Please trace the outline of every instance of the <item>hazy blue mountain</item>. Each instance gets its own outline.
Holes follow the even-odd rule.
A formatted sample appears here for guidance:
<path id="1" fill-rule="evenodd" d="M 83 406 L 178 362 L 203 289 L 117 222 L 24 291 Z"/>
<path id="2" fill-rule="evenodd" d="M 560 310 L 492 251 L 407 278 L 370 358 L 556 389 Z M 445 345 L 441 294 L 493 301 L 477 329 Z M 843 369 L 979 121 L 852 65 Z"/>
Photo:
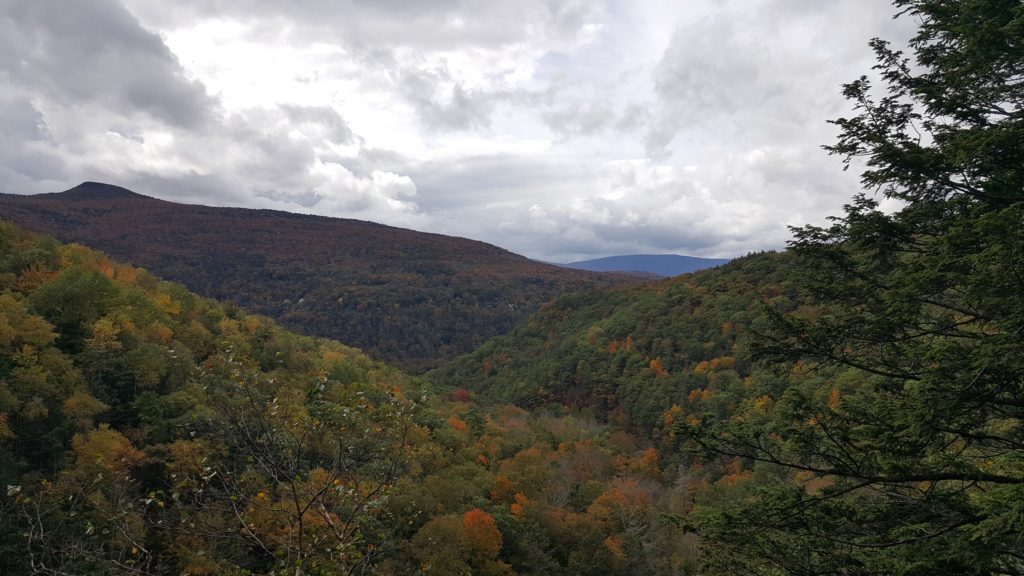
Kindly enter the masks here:
<path id="1" fill-rule="evenodd" d="M 664 277 L 670 277 L 685 273 L 717 266 L 727 263 L 730 259 L 713 259 L 671 254 L 641 254 L 613 256 L 584 261 L 580 261 L 561 265 L 569 268 L 600 272 L 635 272 L 651 274 Z"/>

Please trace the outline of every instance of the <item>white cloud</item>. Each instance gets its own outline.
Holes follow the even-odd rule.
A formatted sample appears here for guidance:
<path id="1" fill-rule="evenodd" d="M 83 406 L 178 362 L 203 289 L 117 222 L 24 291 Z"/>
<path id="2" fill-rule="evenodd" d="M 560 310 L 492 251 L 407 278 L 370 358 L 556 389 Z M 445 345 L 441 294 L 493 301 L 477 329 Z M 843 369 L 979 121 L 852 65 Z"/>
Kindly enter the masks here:
<path id="1" fill-rule="evenodd" d="M 890 21 L 891 8 L 885 0 L 758 0 L 671 2 L 667 0 L 526 0 L 502 3 L 491 0 L 305 0 L 288 4 L 266 0 L 185 0 L 181 2 L 78 0 L 73 7 L 50 0 L 0 2 L 0 191 L 27 193 L 59 190 L 85 179 L 110 181 L 148 194 L 193 203 L 263 207 L 365 219 L 482 239 L 543 260 L 566 260 L 628 252 L 674 252 L 723 257 L 785 244 L 788 225 L 820 220 L 839 209 L 856 188 L 856 179 L 818 149 L 835 136 L 825 120 L 846 111 L 838 85 L 868 71 L 872 62 L 866 43 L 871 36 L 903 37 L 908 24 Z"/>

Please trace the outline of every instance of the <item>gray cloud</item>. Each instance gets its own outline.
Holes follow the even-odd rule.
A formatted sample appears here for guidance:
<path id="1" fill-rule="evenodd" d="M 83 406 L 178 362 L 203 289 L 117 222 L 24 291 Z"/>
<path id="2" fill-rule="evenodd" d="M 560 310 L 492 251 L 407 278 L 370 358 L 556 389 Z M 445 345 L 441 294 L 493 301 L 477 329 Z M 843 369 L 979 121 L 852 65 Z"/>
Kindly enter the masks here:
<path id="1" fill-rule="evenodd" d="M 62 104 L 78 106 L 91 102 L 122 111 L 126 114 L 142 112 L 173 125 L 194 128 L 200 126 L 208 117 L 213 103 L 200 83 L 187 79 L 177 61 L 158 36 L 141 28 L 135 18 L 115 0 L 77 0 L 71 3 L 54 0 L 0 0 L 0 67 L 8 82 L 31 87 L 46 98 Z"/>
<path id="2" fill-rule="evenodd" d="M 43 114 L 32 105 L 30 100 L 12 93 L 0 94 L 0 193 L 23 193 L 27 191 L 38 192 L 48 191 L 50 185 L 66 177 L 66 167 L 62 158 L 53 152 Z"/>
<path id="3" fill-rule="evenodd" d="M 326 106 L 302 106 L 287 104 L 280 107 L 287 115 L 289 120 L 295 125 L 301 127 L 312 128 L 329 141 L 342 144 L 354 142 L 354 134 L 342 116 L 335 110 Z"/>
<path id="4" fill-rule="evenodd" d="M 888 0 L 835 0 L 826 3 L 807 0 L 768 0 L 714 13 L 677 29 L 654 72 L 654 90 L 660 105 L 645 142 L 650 156 L 664 156 L 674 138 L 696 130 L 716 131 L 737 144 L 746 143 L 756 145 L 767 142 L 804 140 L 831 134 L 824 122 L 846 109 L 839 95 L 840 85 L 870 71 L 874 58 L 866 46 L 871 36 L 880 35 L 899 40 L 907 37 L 907 22 L 892 20 Z"/>
<path id="5" fill-rule="evenodd" d="M 400 70 L 397 74 L 396 83 L 401 93 L 417 112 L 420 119 L 427 128 L 437 130 L 462 130 L 487 128 L 490 124 L 490 117 L 494 109 L 495 95 L 469 90 L 450 76 L 444 68 L 433 70 L 418 69 L 410 66 Z M 450 85 L 450 89 L 444 90 L 444 85 Z"/>

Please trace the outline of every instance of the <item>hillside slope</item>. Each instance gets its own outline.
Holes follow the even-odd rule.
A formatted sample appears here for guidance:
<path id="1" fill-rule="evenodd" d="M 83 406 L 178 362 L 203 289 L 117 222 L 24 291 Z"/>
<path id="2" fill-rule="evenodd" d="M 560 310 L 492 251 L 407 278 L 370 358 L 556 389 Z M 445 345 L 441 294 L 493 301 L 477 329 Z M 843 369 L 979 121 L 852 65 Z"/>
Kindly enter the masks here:
<path id="1" fill-rule="evenodd" d="M 663 413 L 674 405 L 687 407 L 692 394 L 750 376 L 750 365 L 736 343 L 750 327 L 763 319 L 763 304 L 782 310 L 793 308 L 797 298 L 789 282 L 794 270 L 792 260 L 787 254 L 763 253 L 741 258 L 721 267 L 648 284 L 611 291 L 572 294 L 556 300 L 506 336 L 493 339 L 479 349 L 428 374 L 430 378 L 470 388 L 492 398 L 528 406 L 551 403 L 590 408 L 607 417 L 624 417 L 647 434 L 662 422 Z"/>
<path id="2" fill-rule="evenodd" d="M 276 211 L 182 205 L 147 197 L 110 185 L 86 183 L 63 193 L 30 196 L 0 195 L 0 214 L 31 230 L 48 234 L 63 241 L 83 243 L 188 287 L 202 295 L 238 304 L 256 313 L 265 314 L 302 333 L 343 339 L 373 356 L 419 371 L 466 352 L 495 335 L 504 333 L 557 294 L 587 288 L 605 287 L 638 281 L 634 278 L 573 271 L 538 263 L 483 242 L 413 231 L 362 221 L 303 215 Z"/>

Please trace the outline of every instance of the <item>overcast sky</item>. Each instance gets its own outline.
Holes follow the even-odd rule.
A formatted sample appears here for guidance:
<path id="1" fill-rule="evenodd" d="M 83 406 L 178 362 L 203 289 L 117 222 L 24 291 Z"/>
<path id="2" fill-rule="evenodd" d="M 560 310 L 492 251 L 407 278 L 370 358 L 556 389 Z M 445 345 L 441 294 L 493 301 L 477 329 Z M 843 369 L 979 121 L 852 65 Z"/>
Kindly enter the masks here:
<path id="1" fill-rule="evenodd" d="M 839 211 L 857 188 L 857 177 L 819 149 L 836 135 L 826 120 L 850 113 L 839 86 L 869 71 L 874 59 L 866 43 L 873 37 L 906 39 L 913 23 L 894 21 L 888 0 L 294 0 L 0 0 L 0 192 L 23 194 L 64 190 L 86 179 L 114 183 L 148 195 L 189 203 L 271 208 L 361 219 L 484 240 L 532 257 L 556 262 L 634 252 L 727 257 L 785 245 L 789 225 L 817 222 Z"/>

